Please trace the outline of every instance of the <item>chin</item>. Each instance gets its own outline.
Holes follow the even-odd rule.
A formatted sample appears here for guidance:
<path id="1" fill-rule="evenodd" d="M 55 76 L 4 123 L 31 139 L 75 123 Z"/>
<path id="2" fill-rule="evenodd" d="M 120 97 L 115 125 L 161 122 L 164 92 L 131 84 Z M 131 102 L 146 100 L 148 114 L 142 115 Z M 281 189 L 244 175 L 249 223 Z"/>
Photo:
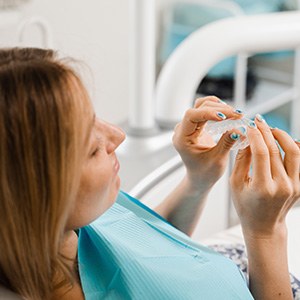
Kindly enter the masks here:
<path id="1" fill-rule="evenodd" d="M 115 181 L 120 184 L 121 180 L 119 175 L 118 174 L 115 178 Z"/>
<path id="2" fill-rule="evenodd" d="M 115 202 L 119 192 L 120 192 L 121 181 L 119 176 L 116 176 L 113 181 L 112 183 L 111 181 L 110 188 L 110 198 L 115 200 L 113 201 Z"/>

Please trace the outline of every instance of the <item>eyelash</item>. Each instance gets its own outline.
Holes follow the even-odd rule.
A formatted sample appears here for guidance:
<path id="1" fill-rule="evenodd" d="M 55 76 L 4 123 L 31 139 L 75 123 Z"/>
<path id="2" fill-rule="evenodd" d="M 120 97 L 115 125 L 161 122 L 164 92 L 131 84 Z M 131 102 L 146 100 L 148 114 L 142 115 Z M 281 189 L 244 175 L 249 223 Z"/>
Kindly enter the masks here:
<path id="1" fill-rule="evenodd" d="M 96 135 L 96 139 L 97 143 L 95 146 L 97 146 L 93 151 L 90 156 L 93 157 L 95 157 L 102 148 L 103 147 L 102 140 L 99 136 Z"/>
<path id="2" fill-rule="evenodd" d="M 100 146 L 99 146 L 92 152 L 91 156 L 95 156 L 100 150 Z"/>

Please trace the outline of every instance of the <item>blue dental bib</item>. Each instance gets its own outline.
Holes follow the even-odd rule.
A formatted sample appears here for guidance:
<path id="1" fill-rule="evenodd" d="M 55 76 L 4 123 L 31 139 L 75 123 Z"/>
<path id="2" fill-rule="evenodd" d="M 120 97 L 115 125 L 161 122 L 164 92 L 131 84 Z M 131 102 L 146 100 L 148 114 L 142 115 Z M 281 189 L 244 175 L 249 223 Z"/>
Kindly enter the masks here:
<path id="1" fill-rule="evenodd" d="M 78 247 L 78 261 L 80 276 L 85 298 L 89 300 L 109 299 L 114 300 L 148 300 L 157 299 L 161 300 L 204 299 L 210 300 L 219 299 L 231 300 L 238 299 L 253 299 L 248 289 L 245 281 L 235 264 L 228 259 L 213 251 L 196 243 L 187 236 L 175 228 L 155 213 L 128 195 L 121 192 L 118 197 L 117 202 L 104 214 L 91 224 L 80 229 Z"/>

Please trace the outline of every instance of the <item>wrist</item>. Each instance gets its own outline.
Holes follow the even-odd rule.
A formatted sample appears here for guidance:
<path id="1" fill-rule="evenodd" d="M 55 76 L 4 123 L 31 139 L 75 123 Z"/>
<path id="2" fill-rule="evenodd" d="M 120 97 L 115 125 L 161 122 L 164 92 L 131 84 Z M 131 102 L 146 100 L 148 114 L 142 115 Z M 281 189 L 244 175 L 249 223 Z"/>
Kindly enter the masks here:
<path id="1" fill-rule="evenodd" d="M 281 232 L 276 235 L 263 235 L 258 236 L 248 235 L 245 238 L 248 260 L 249 286 L 252 294 L 255 299 L 292 299 L 288 267 L 287 246 L 287 235 L 283 232 Z"/>
<path id="2" fill-rule="evenodd" d="M 211 183 L 204 180 L 201 180 L 201 178 L 197 178 L 197 180 L 194 179 L 194 177 L 187 173 L 183 180 L 182 179 L 182 184 L 187 194 L 191 196 L 198 197 L 202 197 L 208 194 L 213 186 L 214 184 Z"/>
<path id="3" fill-rule="evenodd" d="M 263 249 L 266 248 L 266 249 L 272 247 L 282 248 L 286 248 L 287 244 L 287 240 L 288 236 L 287 232 L 287 228 L 285 224 L 276 227 L 271 230 L 260 231 L 246 230 L 243 227 L 243 233 L 247 248 L 251 247 L 252 248 L 256 248 L 258 247 Z"/>

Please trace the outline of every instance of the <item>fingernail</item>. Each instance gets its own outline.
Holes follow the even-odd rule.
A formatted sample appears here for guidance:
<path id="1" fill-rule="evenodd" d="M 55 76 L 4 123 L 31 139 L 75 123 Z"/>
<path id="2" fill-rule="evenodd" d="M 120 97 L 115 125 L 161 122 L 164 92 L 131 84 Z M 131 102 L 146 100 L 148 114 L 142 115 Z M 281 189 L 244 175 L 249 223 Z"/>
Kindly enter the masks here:
<path id="1" fill-rule="evenodd" d="M 236 129 L 240 130 L 243 135 L 247 134 L 246 133 L 246 129 L 243 127 L 241 127 Z"/>
<path id="2" fill-rule="evenodd" d="M 257 128 L 257 127 L 254 121 L 250 121 L 248 124 L 249 127 L 252 128 Z"/>
<path id="3" fill-rule="evenodd" d="M 230 137 L 231 139 L 236 141 L 237 140 L 241 137 L 240 136 L 238 133 L 232 132 L 234 133 L 231 133 Z"/>
<path id="4" fill-rule="evenodd" d="M 255 116 L 257 120 L 261 122 L 265 122 L 265 119 L 261 116 L 263 115 L 257 114 L 255 115 L 257 116 Z"/>
<path id="5" fill-rule="evenodd" d="M 220 99 L 219 98 L 219 102 L 226 105 L 228 104 L 224 101 Z"/>
<path id="6" fill-rule="evenodd" d="M 277 127 L 275 127 L 269 126 L 270 129 L 273 130 L 277 129 Z"/>
<path id="7" fill-rule="evenodd" d="M 217 112 L 217 116 L 222 119 L 225 120 L 226 118 L 226 116 L 221 112 Z"/>
<path id="8" fill-rule="evenodd" d="M 243 111 L 239 109 L 236 109 L 234 112 L 238 114 L 243 114 Z"/>
<path id="9" fill-rule="evenodd" d="M 300 139 L 294 139 L 295 142 L 300 143 Z"/>

